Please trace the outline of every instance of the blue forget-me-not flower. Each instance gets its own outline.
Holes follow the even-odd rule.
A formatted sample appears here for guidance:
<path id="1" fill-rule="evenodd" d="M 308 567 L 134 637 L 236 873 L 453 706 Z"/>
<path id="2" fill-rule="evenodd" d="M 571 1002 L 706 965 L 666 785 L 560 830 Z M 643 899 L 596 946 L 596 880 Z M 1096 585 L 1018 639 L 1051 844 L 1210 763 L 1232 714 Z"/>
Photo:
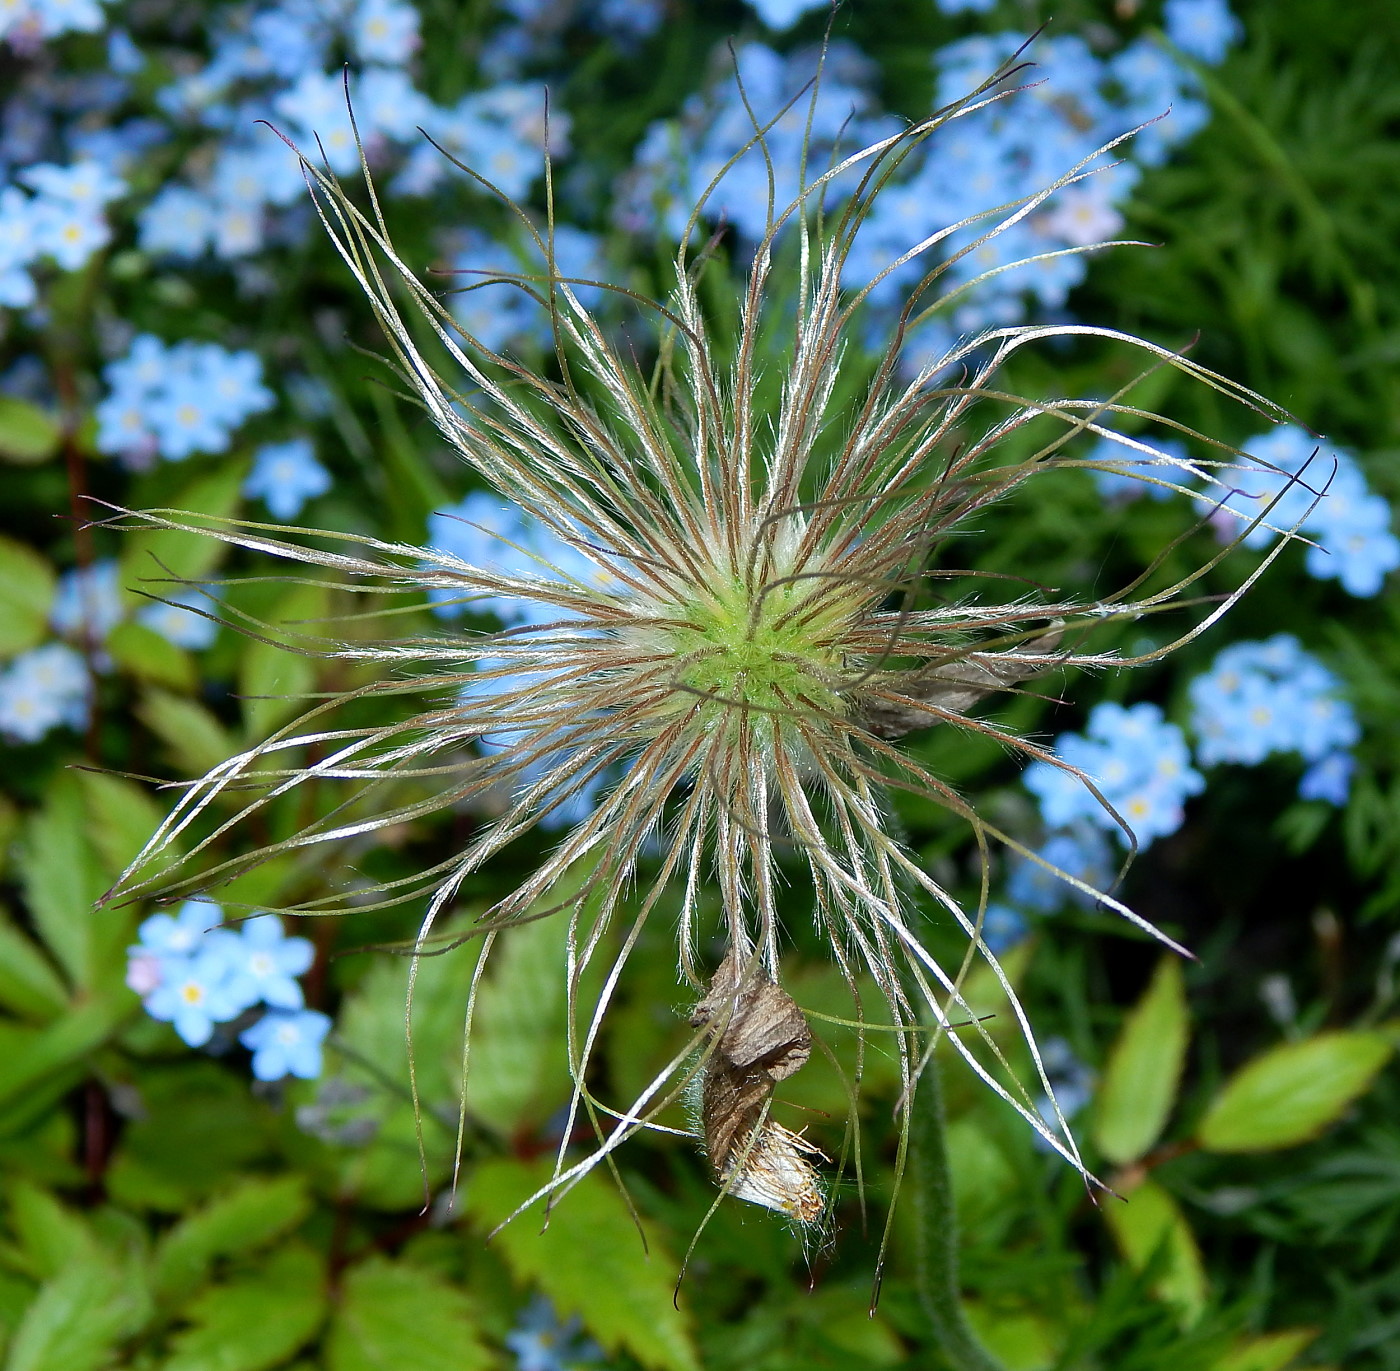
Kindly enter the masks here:
<path id="1" fill-rule="evenodd" d="M 1196 758 L 1202 766 L 1230 763 L 1253 765 L 1278 752 L 1295 752 L 1313 767 L 1305 779 L 1306 798 L 1325 798 L 1336 804 L 1344 801 L 1352 767 L 1347 751 L 1360 739 L 1360 727 L 1342 692 L 1342 682 L 1287 633 L 1266 640 L 1235 643 L 1220 652 L 1209 670 L 1190 684 L 1191 726 L 1197 739 Z"/>
<path id="2" fill-rule="evenodd" d="M 331 1018 L 317 1011 L 301 1009 L 293 1012 L 273 1010 L 239 1035 L 239 1041 L 253 1052 L 252 1071 L 257 1079 L 265 1081 L 277 1080 L 289 1075 L 312 1080 L 322 1073 L 322 1046 L 331 1026 Z"/>
<path id="3" fill-rule="evenodd" d="M 0 735 L 14 742 L 28 743 L 37 741 L 54 728 L 64 725 L 79 731 L 86 726 L 92 686 L 87 664 L 81 653 L 63 643 L 50 643 L 19 655 L 0 674 Z"/>
<path id="4" fill-rule="evenodd" d="M 1109 702 L 1094 707 L 1085 734 L 1063 734 L 1055 740 L 1055 751 L 1060 760 L 1094 780 L 1103 798 L 1130 828 L 1140 847 L 1177 830 L 1184 818 L 1184 800 L 1204 788 L 1204 779 L 1192 766 L 1183 730 L 1166 721 L 1159 706 L 1145 702 L 1128 707 Z M 1050 828 L 1068 827 L 1080 821 L 1123 837 L 1119 823 L 1077 775 L 1050 762 L 1036 760 L 1025 770 L 1025 784 L 1039 800 L 1043 819 Z"/>
<path id="5" fill-rule="evenodd" d="M 330 473 L 315 457 L 312 444 L 308 438 L 300 437 L 280 442 L 264 444 L 255 453 L 253 467 L 243 486 L 243 493 L 250 498 L 261 498 L 275 519 L 285 521 L 297 518 L 307 501 L 328 492 L 331 485 Z"/>

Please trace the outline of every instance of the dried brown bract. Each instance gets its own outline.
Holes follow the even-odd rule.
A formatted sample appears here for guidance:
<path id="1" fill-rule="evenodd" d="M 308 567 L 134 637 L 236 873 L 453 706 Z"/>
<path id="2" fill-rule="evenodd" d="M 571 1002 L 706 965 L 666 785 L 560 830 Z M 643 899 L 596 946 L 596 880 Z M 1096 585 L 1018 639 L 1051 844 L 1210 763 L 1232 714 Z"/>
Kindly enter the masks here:
<path id="1" fill-rule="evenodd" d="M 1020 646 L 995 654 L 973 652 L 954 656 L 948 663 L 929 670 L 875 676 L 860 697 L 860 720 L 870 732 L 884 739 L 894 739 L 941 721 L 949 712 L 962 713 L 989 694 L 1007 690 L 1027 678 L 1061 664 L 1063 656 L 1055 652 L 1063 636 L 1060 625 Z"/>
<path id="2" fill-rule="evenodd" d="M 807 1225 L 818 1221 L 826 1205 L 817 1173 L 808 1157 L 823 1155 L 814 1146 L 767 1116 L 775 1085 L 798 1071 L 810 1056 L 813 1035 L 799 1007 L 764 971 L 754 956 L 744 959 L 732 948 L 691 1016 L 692 1025 L 709 1029 L 701 1089 L 701 1121 L 706 1148 L 718 1181 L 734 1196 L 779 1211 Z"/>

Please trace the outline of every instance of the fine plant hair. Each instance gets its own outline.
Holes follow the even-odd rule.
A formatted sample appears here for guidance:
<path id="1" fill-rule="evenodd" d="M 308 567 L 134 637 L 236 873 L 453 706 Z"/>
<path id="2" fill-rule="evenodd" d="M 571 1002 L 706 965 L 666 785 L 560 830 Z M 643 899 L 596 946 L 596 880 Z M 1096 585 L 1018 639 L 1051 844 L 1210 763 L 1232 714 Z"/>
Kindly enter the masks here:
<path id="1" fill-rule="evenodd" d="M 494 800 L 500 811 L 458 850 L 410 878 L 352 882 L 280 908 L 304 917 L 400 906 L 425 907 L 410 966 L 409 1035 L 418 958 L 475 938 L 483 944 L 464 1011 L 463 1101 L 477 991 L 496 940 L 528 920 L 565 919 L 571 1101 L 552 1176 L 539 1194 L 557 1198 L 643 1128 L 676 1132 L 662 1117 L 689 1096 L 743 1098 L 743 1118 L 702 1120 L 720 1190 L 755 1199 L 755 1158 L 797 1168 L 759 1203 L 816 1223 L 814 1147 L 770 1119 L 773 1088 L 810 1048 L 779 986 L 784 932 L 779 855 L 790 855 L 810 873 L 816 924 L 857 1004 L 863 979 L 883 997 L 904 1080 L 896 1185 L 906 1166 L 908 1104 L 924 1061 L 940 1040 L 1090 1182 L 1058 1106 L 1042 1119 L 1034 1095 L 1054 1097 L 1026 1010 L 982 933 L 994 843 L 1023 855 L 1174 950 L 1185 951 L 1122 903 L 1030 852 L 899 744 L 914 729 L 950 726 L 1059 767 L 1097 794 L 1092 778 L 973 709 L 1053 668 L 1121 668 L 1156 660 L 1217 622 L 1288 541 L 1283 537 L 1241 586 L 1220 597 L 1193 590 L 1254 525 L 1187 574 L 1159 585 L 1169 551 L 1114 595 L 1081 597 L 988 579 L 948 563 L 978 516 L 1048 470 L 1120 469 L 1218 508 L 1250 468 L 1235 448 L 1129 403 L 1131 387 L 1109 399 L 1017 396 L 1005 373 L 1022 351 L 1064 338 L 1123 345 L 1274 420 L 1282 411 L 1177 352 L 1112 329 L 1077 323 L 991 327 L 911 365 L 908 339 L 977 284 L 945 288 L 950 264 L 1035 211 L 1053 193 L 1096 173 L 1090 157 L 1046 188 L 930 234 L 858 291 L 841 287 L 842 266 L 879 193 L 924 140 L 1009 93 L 1008 69 L 964 99 L 876 143 L 835 154 L 788 205 L 773 203 L 738 299 L 736 335 L 720 337 L 705 304 L 719 239 L 693 247 L 714 181 L 690 215 L 665 303 L 607 287 L 657 327 L 655 364 L 644 366 L 614 340 L 554 262 L 551 180 L 544 227 L 472 169 L 538 246 L 544 271 L 490 277 L 532 295 L 548 313 L 555 342 L 551 375 L 481 344 L 397 252 L 367 168 L 356 192 L 308 158 L 302 164 L 322 224 L 381 325 L 399 383 L 481 482 L 518 506 L 593 568 L 585 578 L 541 562 L 529 575 L 471 565 L 445 552 L 355 535 L 157 510 L 113 515 L 122 528 L 193 530 L 309 572 L 345 602 L 372 606 L 328 624 L 273 625 L 209 603 L 238 629 L 332 663 L 345 685 L 314 700 L 300 718 L 190 782 L 108 899 L 170 899 L 211 891 L 275 856 L 310 864 L 320 851 L 354 855 L 384 832 L 444 809 Z M 677 970 L 699 1004 L 691 1037 L 632 1101 L 608 1103 L 594 1092 L 588 1069 L 602 1023 L 647 920 L 678 905 Z M 894 792 L 909 791 L 967 821 L 981 861 L 981 891 L 967 908 L 901 843 L 891 816 Z M 603 780 L 595 805 L 546 848 L 515 889 L 465 924 L 450 917 L 464 878 Z M 931 266 L 909 292 L 886 345 L 853 399 L 841 385 L 872 288 L 885 276 L 972 226 L 975 241 Z M 464 604 L 517 596 L 544 621 L 493 633 L 460 628 L 396 637 L 394 624 L 431 590 Z M 991 969 L 1035 1068 L 1023 1083 L 962 992 L 975 963 Z M 1185 615 L 1171 642 L 1138 657 L 1093 644 L 1104 627 L 1170 611 Z M 1218 455 L 1191 463 L 1110 428 L 1118 418 L 1164 425 Z M 222 856 L 229 838 L 312 791 L 298 823 L 255 849 Z M 954 966 L 940 964 L 920 930 L 935 923 L 960 928 L 967 949 Z M 1122 465 L 1068 455 L 1074 440 L 1111 433 L 1127 450 Z M 699 952 L 715 932 L 727 949 L 722 986 Z M 853 1108 L 840 1162 L 861 1169 Z M 580 1122 L 597 1138 L 585 1157 L 566 1151 Z M 765 123 L 757 121 L 745 155 L 769 156 Z M 783 1028 L 770 1044 L 740 1039 L 770 1022 Z M 836 181 L 855 188 L 837 210 L 823 204 Z M 707 921 L 709 891 L 718 893 L 719 929 Z"/>

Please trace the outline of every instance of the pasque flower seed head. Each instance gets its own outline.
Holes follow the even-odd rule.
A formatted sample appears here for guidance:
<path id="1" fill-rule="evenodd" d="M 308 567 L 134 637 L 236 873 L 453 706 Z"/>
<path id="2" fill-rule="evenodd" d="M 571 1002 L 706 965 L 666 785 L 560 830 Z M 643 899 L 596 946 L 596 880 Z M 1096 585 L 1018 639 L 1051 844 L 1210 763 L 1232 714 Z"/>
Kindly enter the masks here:
<path id="1" fill-rule="evenodd" d="M 907 850 L 889 821 L 892 790 L 912 790 L 966 818 L 979 840 L 1010 841 L 898 742 L 916 728 L 970 729 L 1054 766 L 1047 750 L 971 713 L 979 700 L 1054 667 L 1133 664 L 1086 642 L 1099 626 L 1176 607 L 1199 573 L 1149 592 L 1144 577 L 1118 596 L 1079 598 L 1014 589 L 953 569 L 948 550 L 981 513 L 1057 467 L 1095 465 L 1065 454 L 1071 439 L 1100 435 L 1126 402 L 1013 394 L 1004 373 L 1019 352 L 1060 337 L 1109 339 L 1265 411 L 1264 402 L 1161 347 L 1083 324 L 993 327 L 909 368 L 901 359 L 921 320 L 950 308 L 949 265 L 1093 171 L 1083 163 L 1051 186 L 964 223 L 935 228 L 886 272 L 973 230 L 973 244 L 931 266 L 893 322 L 888 347 L 870 364 L 859 353 L 870 286 L 843 290 L 841 272 L 870 207 L 913 148 L 998 95 L 992 83 L 930 118 L 843 156 L 768 218 L 729 326 L 716 324 L 700 287 L 714 252 L 691 250 L 698 206 L 677 255 L 671 298 L 649 307 L 658 333 L 655 368 L 644 372 L 555 265 L 551 233 L 508 202 L 548 263 L 542 275 L 505 277 L 547 308 L 557 348 L 551 375 L 480 345 L 397 252 L 369 180 L 364 206 L 330 174 L 307 162 L 308 183 L 329 235 L 382 325 L 399 375 L 473 473 L 569 549 L 573 566 L 499 569 L 370 538 L 152 512 L 123 518 L 139 526 L 198 528 L 252 552 L 335 575 L 348 593 L 529 604 L 513 628 L 364 641 L 361 615 L 340 640 L 281 632 L 291 648 L 385 670 L 194 780 L 117 888 L 125 896 L 205 890 L 272 855 L 356 843 L 438 809 L 505 794 L 498 817 L 420 877 L 301 903 L 294 913 L 419 901 L 426 909 L 416 949 L 432 946 L 464 879 L 580 794 L 594 803 L 540 855 L 523 880 L 465 931 L 487 943 L 553 906 L 567 923 L 573 1101 L 563 1138 L 586 1116 L 599 1144 L 580 1161 L 561 1153 L 548 1191 L 559 1193 L 700 1082 L 702 1129 L 721 1186 L 808 1223 L 821 1212 L 814 1146 L 769 1118 L 774 1087 L 807 1058 L 811 1032 L 779 983 L 786 911 L 776 866 L 780 849 L 795 853 L 810 875 L 817 925 L 851 986 L 868 976 L 900 1029 L 929 1028 L 1075 1166 L 1084 1169 L 1063 1119 L 1042 1120 L 1035 1096 L 1050 1092 L 1027 1016 L 980 931 L 985 899 L 968 909 Z M 606 1106 L 592 1094 L 587 1067 L 631 948 L 669 890 L 679 904 L 678 968 L 699 1002 L 694 1038 L 631 1100 Z M 343 787 L 343 799 L 290 836 L 240 857 L 217 857 L 234 826 L 304 787 Z M 976 959 L 992 968 L 1036 1062 L 1038 1080 L 1021 1086 L 960 989 Z M 1119 436 L 1160 485 L 1199 477 L 1201 465 Z M 963 929 L 969 956 L 944 967 L 922 932 L 934 919 Z M 913 1031 L 899 1032 L 907 1095 L 923 1059 Z M 728 950 L 719 974 L 705 967 L 701 939 L 717 932 Z M 580 1000 L 585 968 L 609 957 L 599 995 Z M 837 178 L 856 188 L 841 208 L 822 213 L 822 197 Z M 1193 637 L 1229 607 L 1216 602 L 1175 641 Z M 1148 927 L 1108 893 L 1099 902 Z M 760 125 L 747 155 L 766 151 Z M 752 1034 L 778 1033 L 758 1052 Z M 705 920 L 715 894 L 720 928 Z"/>

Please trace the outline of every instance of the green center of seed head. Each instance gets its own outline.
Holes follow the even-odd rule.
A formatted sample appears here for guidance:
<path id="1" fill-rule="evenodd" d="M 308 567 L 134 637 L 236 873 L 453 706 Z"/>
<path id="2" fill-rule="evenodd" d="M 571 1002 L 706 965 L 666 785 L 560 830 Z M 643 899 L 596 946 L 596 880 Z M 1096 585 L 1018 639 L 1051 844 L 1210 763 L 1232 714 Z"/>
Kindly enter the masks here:
<path id="1" fill-rule="evenodd" d="M 746 705 L 771 720 L 775 715 L 822 712 L 843 713 L 844 705 L 834 686 L 841 667 L 832 612 L 812 612 L 812 585 L 795 582 L 752 591 L 741 585 L 718 586 L 714 595 L 685 606 L 686 626 L 675 633 L 675 650 L 680 663 L 677 679 L 691 692 L 703 692 L 720 709 Z"/>

